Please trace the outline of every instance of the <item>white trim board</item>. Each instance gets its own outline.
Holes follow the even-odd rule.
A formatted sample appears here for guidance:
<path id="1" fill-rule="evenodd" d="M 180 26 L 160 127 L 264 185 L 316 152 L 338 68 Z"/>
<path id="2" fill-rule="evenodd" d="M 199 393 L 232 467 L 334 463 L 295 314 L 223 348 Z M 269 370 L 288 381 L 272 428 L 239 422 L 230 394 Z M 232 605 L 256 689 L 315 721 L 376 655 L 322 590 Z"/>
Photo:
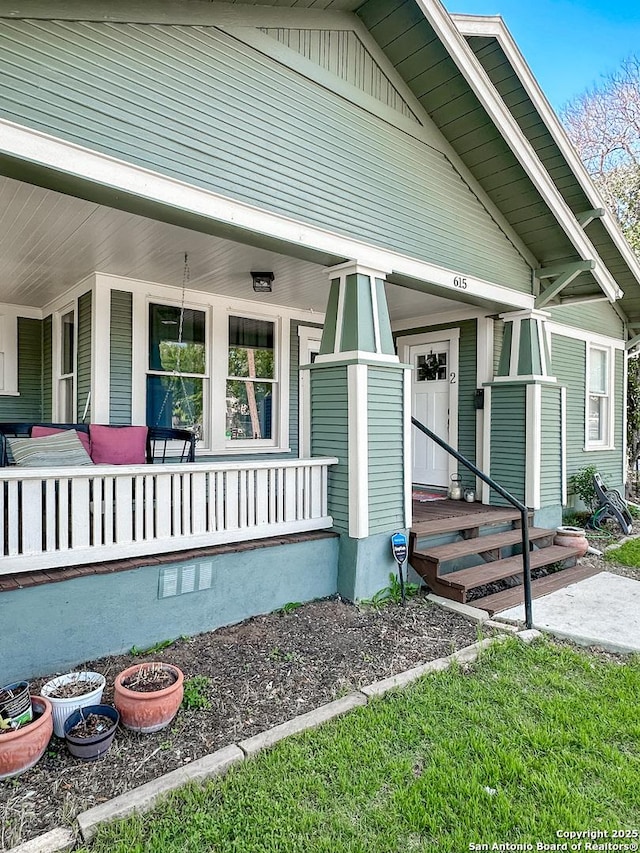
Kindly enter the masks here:
<path id="1" fill-rule="evenodd" d="M 546 326 L 548 334 L 556 335 L 574 339 L 578 339 L 597 346 L 610 347 L 614 349 L 626 350 L 625 341 L 623 340 L 576 328 L 547 321 Z"/>
<path id="2" fill-rule="evenodd" d="M 368 413 L 367 409 L 368 387 L 368 366 L 363 364 L 350 364 L 347 368 L 348 396 L 348 454 L 349 536 L 355 538 L 366 538 L 369 534 L 369 483 L 368 460 Z"/>
<path id="3" fill-rule="evenodd" d="M 211 220 L 334 256 L 354 259 L 364 266 L 379 270 L 385 270 L 435 285 L 452 294 L 460 292 L 454 283 L 460 272 L 413 258 L 252 206 L 158 173 L 0 118 L 0 151 L 10 156 L 40 164 L 57 172 L 62 172 L 165 205 L 198 214 Z M 464 294 L 496 303 L 526 309 L 534 308 L 534 297 L 466 274 L 467 287 Z"/>

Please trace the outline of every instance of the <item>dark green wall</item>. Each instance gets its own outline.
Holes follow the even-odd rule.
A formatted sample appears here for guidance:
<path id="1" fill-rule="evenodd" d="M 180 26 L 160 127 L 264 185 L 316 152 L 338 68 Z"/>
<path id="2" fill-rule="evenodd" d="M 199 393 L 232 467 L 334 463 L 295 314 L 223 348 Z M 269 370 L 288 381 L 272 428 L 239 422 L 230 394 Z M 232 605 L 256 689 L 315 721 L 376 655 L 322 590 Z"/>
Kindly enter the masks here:
<path id="1" fill-rule="evenodd" d="M 53 366 L 52 359 L 52 316 L 47 316 L 42 323 L 42 417 L 43 421 L 50 421 L 52 418 L 52 405 L 53 383 L 52 370 Z"/>
<path id="2" fill-rule="evenodd" d="M 110 377 L 110 424 L 131 424 L 132 410 L 132 345 L 133 341 L 132 312 L 132 293 L 124 291 L 118 291 L 112 290 L 111 295 Z"/>
<path id="3" fill-rule="evenodd" d="M 24 421 L 29 422 L 43 420 L 43 386 L 42 381 L 43 347 L 42 321 L 28 318 L 18 318 L 18 384 L 19 396 L 0 396 L 0 420 L 14 422 Z"/>
<path id="4" fill-rule="evenodd" d="M 87 292 L 78 298 L 77 321 L 78 326 L 77 333 L 77 358 L 76 371 L 77 393 L 77 421 L 82 422 L 84 411 L 91 388 L 91 359 L 92 337 L 92 292 Z M 91 420 L 92 405 L 89 406 L 85 420 L 88 424 Z M 107 358 L 107 352 L 103 356 Z"/>

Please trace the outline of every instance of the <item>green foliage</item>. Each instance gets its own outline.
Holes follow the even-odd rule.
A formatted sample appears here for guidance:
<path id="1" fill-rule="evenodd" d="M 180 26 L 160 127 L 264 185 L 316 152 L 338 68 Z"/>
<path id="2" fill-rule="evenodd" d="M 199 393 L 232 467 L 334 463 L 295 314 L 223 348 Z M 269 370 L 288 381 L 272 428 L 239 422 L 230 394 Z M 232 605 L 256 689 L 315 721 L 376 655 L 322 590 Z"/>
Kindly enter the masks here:
<path id="1" fill-rule="evenodd" d="M 594 476 L 597 472 L 597 467 L 590 465 L 581 469 L 570 478 L 570 484 L 574 493 L 581 499 L 591 512 L 595 511 L 598 505 L 598 501 L 593 480 Z"/>
<path id="2" fill-rule="evenodd" d="M 389 586 L 377 591 L 371 599 L 364 599 L 360 601 L 360 605 L 378 608 L 390 603 L 400 603 L 402 600 L 401 586 L 398 576 L 394 573 L 389 573 Z M 416 596 L 420 588 L 418 584 L 405 582 L 404 586 L 405 592 L 405 598 L 408 599 Z"/>
<path id="3" fill-rule="evenodd" d="M 184 681 L 184 693 L 182 703 L 183 708 L 189 710 L 210 710 L 212 706 L 207 694 L 211 684 L 211 679 L 205 676 L 194 676 Z"/>
<path id="4" fill-rule="evenodd" d="M 139 648 L 133 645 L 128 653 L 133 656 L 141 656 L 157 652 L 169 647 L 176 641 L 172 639 L 166 639 L 155 644 L 147 648 Z"/>
<path id="5" fill-rule="evenodd" d="M 302 602 L 288 602 L 281 608 L 276 612 L 280 615 L 283 616 L 288 614 L 303 606 L 302 605 Z"/>

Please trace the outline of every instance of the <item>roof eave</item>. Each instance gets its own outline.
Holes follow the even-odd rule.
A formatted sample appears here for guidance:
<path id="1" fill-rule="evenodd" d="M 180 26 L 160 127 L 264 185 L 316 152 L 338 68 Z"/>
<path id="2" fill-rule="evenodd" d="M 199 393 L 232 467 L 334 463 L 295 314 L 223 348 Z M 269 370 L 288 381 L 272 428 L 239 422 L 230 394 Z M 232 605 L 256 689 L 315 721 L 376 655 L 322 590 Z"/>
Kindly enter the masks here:
<path id="1" fill-rule="evenodd" d="M 594 184 L 576 150 L 533 74 L 501 16 L 478 16 L 454 14 L 451 17 L 462 36 L 482 36 L 495 38 L 505 54 L 514 72 L 527 93 L 585 194 L 592 204 L 592 208 L 603 208 L 605 213 L 601 220 L 613 242 L 633 275 L 640 285 L 640 263 L 625 238 L 617 221 Z"/>

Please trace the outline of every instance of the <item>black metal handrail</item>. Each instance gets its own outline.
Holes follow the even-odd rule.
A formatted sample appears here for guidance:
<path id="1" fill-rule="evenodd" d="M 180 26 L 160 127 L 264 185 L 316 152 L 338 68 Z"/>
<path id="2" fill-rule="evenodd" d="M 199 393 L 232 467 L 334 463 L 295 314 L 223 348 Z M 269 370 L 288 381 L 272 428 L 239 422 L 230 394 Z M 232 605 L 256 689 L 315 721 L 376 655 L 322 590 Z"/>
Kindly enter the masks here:
<path id="1" fill-rule="evenodd" d="M 518 510 L 521 515 L 523 575 L 525 619 L 526 628 L 532 628 L 531 570 L 530 565 L 530 551 L 528 526 L 529 520 L 527 507 L 488 475 L 483 472 L 473 463 L 461 454 L 435 433 L 415 418 L 411 417 L 412 424 L 468 469 Z"/>

